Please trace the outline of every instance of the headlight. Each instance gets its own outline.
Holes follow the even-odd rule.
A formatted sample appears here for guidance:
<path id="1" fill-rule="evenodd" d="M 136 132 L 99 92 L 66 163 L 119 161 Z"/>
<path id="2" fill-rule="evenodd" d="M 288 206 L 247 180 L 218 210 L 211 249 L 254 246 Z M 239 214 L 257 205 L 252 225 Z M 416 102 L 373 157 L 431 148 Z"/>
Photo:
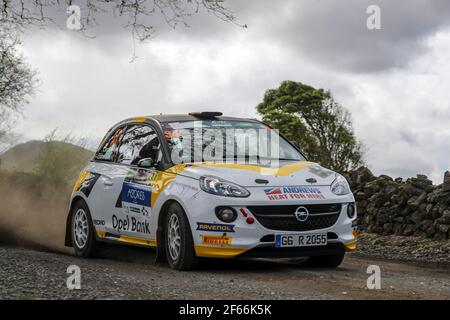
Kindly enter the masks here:
<path id="1" fill-rule="evenodd" d="M 211 176 L 202 176 L 200 179 L 200 186 L 203 191 L 213 194 L 221 196 L 232 197 L 248 197 L 250 194 L 250 192 L 244 188 L 236 184 L 227 181 L 217 177 Z"/>
<path id="2" fill-rule="evenodd" d="M 347 181 L 346 180 L 342 175 L 336 174 L 336 178 L 331 185 L 331 190 L 334 194 L 339 195 L 345 195 L 350 193 L 350 188 Z"/>

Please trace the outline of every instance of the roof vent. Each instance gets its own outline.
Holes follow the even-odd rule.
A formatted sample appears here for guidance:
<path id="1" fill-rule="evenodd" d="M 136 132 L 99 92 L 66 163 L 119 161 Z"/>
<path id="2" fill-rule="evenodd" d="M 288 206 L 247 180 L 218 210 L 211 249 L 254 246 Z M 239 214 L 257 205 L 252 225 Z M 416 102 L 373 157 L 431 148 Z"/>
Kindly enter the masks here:
<path id="1" fill-rule="evenodd" d="M 207 111 L 205 112 L 195 112 L 189 113 L 189 115 L 200 118 L 209 118 L 221 116 L 224 114 L 221 112 L 215 112 Z"/>

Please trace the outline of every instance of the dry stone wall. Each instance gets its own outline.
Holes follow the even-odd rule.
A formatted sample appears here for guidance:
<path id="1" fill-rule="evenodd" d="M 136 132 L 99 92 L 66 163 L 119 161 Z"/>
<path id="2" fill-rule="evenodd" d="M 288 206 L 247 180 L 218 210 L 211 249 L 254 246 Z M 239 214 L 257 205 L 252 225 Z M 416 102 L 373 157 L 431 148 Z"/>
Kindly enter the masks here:
<path id="1" fill-rule="evenodd" d="M 449 239 L 450 233 L 450 172 L 445 172 L 443 183 L 436 186 L 424 175 L 419 174 L 415 177 L 404 180 L 400 178 L 394 179 L 385 175 L 375 177 L 368 168 L 362 167 L 346 175 L 356 199 L 358 214 L 358 225 L 361 230 L 384 235 L 390 235 L 417 236 L 442 240 Z"/>

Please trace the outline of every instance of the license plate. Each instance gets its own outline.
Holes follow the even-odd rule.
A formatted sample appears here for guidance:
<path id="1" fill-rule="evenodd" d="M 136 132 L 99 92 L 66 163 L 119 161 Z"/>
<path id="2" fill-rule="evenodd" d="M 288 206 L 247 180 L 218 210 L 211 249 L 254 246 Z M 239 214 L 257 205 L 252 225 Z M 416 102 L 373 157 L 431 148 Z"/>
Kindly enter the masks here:
<path id="1" fill-rule="evenodd" d="M 322 246 L 327 245 L 327 233 L 322 233 L 318 234 L 302 234 L 280 235 L 275 235 L 275 247 L 279 248 L 284 247 L 293 247 L 316 246 Z"/>

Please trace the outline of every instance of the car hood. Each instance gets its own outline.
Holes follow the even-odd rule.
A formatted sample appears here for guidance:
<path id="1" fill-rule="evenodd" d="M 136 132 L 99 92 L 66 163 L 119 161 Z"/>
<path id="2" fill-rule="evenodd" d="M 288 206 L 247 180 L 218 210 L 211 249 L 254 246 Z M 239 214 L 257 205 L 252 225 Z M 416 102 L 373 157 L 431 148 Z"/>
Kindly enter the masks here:
<path id="1" fill-rule="evenodd" d="M 178 174 L 197 179 L 205 175 L 215 176 L 246 187 L 252 187 L 302 185 L 306 185 L 327 186 L 331 185 L 335 178 L 335 172 L 324 168 L 314 162 L 300 161 L 280 161 L 262 165 L 256 164 L 234 163 L 211 162 L 183 164 L 177 172 Z"/>

